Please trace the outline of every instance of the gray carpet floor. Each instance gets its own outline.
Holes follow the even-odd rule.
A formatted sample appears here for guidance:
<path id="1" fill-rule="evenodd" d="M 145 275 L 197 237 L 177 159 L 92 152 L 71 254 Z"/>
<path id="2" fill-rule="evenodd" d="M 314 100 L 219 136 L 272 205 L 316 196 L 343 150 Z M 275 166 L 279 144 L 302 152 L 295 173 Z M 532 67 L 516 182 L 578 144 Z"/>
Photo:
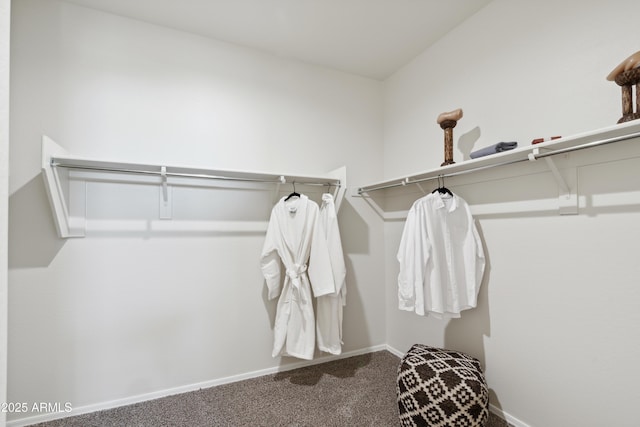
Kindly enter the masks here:
<path id="1" fill-rule="evenodd" d="M 395 389 L 397 370 L 400 359 L 386 350 L 279 373 L 117 408 L 38 424 L 41 427 L 186 427 L 256 426 L 261 427 L 321 427 L 362 426 L 391 427 L 399 425 Z M 491 413 L 487 427 L 509 427 L 505 421 Z"/>

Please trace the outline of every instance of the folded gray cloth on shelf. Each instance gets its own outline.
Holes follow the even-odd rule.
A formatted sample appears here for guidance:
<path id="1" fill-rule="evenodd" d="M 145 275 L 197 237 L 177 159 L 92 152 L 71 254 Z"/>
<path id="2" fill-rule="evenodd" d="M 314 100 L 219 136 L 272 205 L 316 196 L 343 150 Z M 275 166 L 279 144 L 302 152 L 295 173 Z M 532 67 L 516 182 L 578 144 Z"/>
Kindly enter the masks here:
<path id="1" fill-rule="evenodd" d="M 470 158 L 475 158 L 489 155 L 505 151 L 511 150 L 517 147 L 517 142 L 501 142 L 491 146 L 483 148 L 479 150 L 470 153 Z"/>

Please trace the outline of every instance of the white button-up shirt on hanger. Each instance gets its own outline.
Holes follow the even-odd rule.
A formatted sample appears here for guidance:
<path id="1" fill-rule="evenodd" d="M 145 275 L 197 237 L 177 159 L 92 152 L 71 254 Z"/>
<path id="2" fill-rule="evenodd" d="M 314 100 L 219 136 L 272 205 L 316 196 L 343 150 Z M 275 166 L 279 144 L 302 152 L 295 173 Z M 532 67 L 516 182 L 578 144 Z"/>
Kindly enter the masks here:
<path id="1" fill-rule="evenodd" d="M 435 192 L 417 200 L 409 211 L 397 256 L 400 266 L 398 281 L 399 309 L 409 311 L 414 311 L 419 315 L 431 315 L 438 318 L 460 317 L 461 311 L 475 307 L 485 267 L 485 258 L 481 241 L 468 205 L 463 199 L 454 194 L 450 196 Z"/>

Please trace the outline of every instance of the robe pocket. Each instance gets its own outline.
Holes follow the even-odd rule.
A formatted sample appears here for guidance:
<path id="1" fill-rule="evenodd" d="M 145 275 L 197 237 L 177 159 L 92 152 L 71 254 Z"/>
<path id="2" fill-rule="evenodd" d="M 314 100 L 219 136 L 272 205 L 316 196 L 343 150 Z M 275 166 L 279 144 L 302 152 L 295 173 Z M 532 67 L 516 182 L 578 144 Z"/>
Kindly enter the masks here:
<path id="1" fill-rule="evenodd" d="M 415 291 L 412 284 L 411 286 L 408 281 L 400 279 L 398 282 L 398 295 L 401 300 L 408 301 L 413 300 Z"/>
<path id="2" fill-rule="evenodd" d="M 279 263 L 274 259 L 262 265 L 263 274 L 265 278 L 269 293 L 268 298 L 272 299 L 278 296 L 280 292 L 280 283 L 281 279 Z"/>

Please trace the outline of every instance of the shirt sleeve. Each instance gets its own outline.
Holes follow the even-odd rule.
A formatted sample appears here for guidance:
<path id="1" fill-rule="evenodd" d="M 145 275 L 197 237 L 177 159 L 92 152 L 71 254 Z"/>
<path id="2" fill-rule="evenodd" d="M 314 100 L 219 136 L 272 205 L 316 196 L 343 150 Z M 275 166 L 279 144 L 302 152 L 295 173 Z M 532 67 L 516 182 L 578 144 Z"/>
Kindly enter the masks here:
<path id="1" fill-rule="evenodd" d="M 465 253 L 464 262 L 465 291 L 466 303 L 464 309 L 476 307 L 477 303 L 477 298 L 482 282 L 486 263 L 483 246 L 475 221 L 467 204 L 464 204 L 467 215 L 468 232 L 464 244 L 466 249 Z"/>
<path id="2" fill-rule="evenodd" d="M 473 228 L 473 234 L 476 246 L 476 264 L 475 262 L 476 270 L 475 280 L 476 288 L 475 292 L 476 294 L 476 299 L 483 279 L 486 263 L 482 241 L 474 222 L 472 218 Z"/>
<path id="3" fill-rule="evenodd" d="M 419 314 L 424 315 L 424 288 L 426 268 L 430 251 L 430 244 L 422 216 L 422 210 L 415 205 L 409 211 L 401 239 L 400 245 L 397 256 L 400 266 L 398 278 L 398 287 L 399 309 L 409 311 L 415 311 Z"/>

